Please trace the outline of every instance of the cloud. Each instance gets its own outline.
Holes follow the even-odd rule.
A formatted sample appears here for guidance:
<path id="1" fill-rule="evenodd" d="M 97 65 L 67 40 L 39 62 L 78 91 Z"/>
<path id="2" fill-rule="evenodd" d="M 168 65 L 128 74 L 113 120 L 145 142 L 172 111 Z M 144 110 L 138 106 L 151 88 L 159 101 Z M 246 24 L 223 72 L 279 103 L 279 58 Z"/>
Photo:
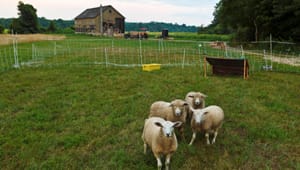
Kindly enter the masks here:
<path id="1" fill-rule="evenodd" d="M 56 19 L 60 18 L 65 19 L 73 19 L 85 9 L 100 6 L 100 2 L 104 5 L 112 5 L 121 13 L 125 16 L 127 22 L 148 22 L 153 21 L 174 23 L 191 25 L 195 25 L 199 26 L 200 24 L 209 25 L 213 18 L 214 5 L 220 0 L 200 0 L 196 1 L 178 0 L 101 0 L 103 1 L 95 0 L 24 0 L 22 2 L 32 4 L 37 10 L 38 17 L 45 17 L 51 19 Z M 1 13 L 1 17 L 17 17 L 17 5 L 19 0 L 4 0 L 7 2 L 1 4 L 0 9 Z"/>
<path id="2" fill-rule="evenodd" d="M 205 6 L 185 5 L 180 5 L 173 3 L 169 3 L 162 1 L 153 0 L 151 1 L 144 1 L 137 3 L 137 1 L 124 1 L 118 2 L 115 6 L 122 13 L 126 16 L 126 21 L 133 22 L 140 22 L 159 21 L 175 23 L 183 24 L 184 23 L 188 25 L 199 25 L 204 24 L 206 25 L 210 23 L 213 18 L 212 13 L 214 9 L 213 6 L 209 8 Z"/>

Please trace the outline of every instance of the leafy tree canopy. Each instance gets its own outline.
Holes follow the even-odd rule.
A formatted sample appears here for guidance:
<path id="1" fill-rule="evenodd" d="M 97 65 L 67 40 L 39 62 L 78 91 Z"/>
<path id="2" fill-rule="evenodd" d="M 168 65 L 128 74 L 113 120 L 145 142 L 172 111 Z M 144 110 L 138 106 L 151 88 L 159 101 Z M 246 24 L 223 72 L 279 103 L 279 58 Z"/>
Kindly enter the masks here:
<path id="1" fill-rule="evenodd" d="M 14 31 L 14 32 L 21 33 L 35 33 L 39 32 L 39 27 L 37 13 L 36 15 L 37 10 L 31 5 L 29 4 L 25 4 L 21 1 L 19 1 L 18 6 L 18 11 L 19 11 L 18 15 L 19 15 L 18 19 L 14 19 L 12 22 L 11 27 Z"/>
<path id="2" fill-rule="evenodd" d="M 300 0 L 284 0 L 286 1 L 278 0 L 220 0 L 220 2 L 216 5 L 214 15 L 214 19 L 212 23 L 209 27 L 213 29 L 217 27 L 221 28 L 221 30 L 228 30 L 235 34 L 235 39 L 241 41 L 253 41 L 264 40 L 268 38 L 271 33 L 275 39 L 282 40 L 300 41 Z"/>
<path id="3" fill-rule="evenodd" d="M 0 33 L 1 35 L 4 31 L 4 28 L 1 24 L 0 26 Z"/>
<path id="4" fill-rule="evenodd" d="M 54 21 L 51 21 L 47 29 L 47 31 L 51 32 L 55 32 L 57 29 Z"/>

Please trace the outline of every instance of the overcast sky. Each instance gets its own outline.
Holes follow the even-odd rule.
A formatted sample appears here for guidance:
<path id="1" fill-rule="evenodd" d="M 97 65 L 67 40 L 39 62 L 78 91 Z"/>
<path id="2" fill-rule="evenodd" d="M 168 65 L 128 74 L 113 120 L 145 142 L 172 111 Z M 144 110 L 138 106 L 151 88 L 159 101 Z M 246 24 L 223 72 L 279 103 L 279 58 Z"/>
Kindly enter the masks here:
<path id="1" fill-rule="evenodd" d="M 69 20 L 74 18 L 86 9 L 96 7 L 101 5 L 111 5 L 126 17 L 126 22 L 148 22 L 153 21 L 193 25 L 197 26 L 210 24 L 213 18 L 214 7 L 219 0 L 23 0 L 24 4 L 28 3 L 34 6 L 37 10 L 38 17 L 44 17 L 48 19 L 65 19 Z M 18 0 L 0 0 L 0 18 L 4 18 L 17 17 L 17 10 Z"/>

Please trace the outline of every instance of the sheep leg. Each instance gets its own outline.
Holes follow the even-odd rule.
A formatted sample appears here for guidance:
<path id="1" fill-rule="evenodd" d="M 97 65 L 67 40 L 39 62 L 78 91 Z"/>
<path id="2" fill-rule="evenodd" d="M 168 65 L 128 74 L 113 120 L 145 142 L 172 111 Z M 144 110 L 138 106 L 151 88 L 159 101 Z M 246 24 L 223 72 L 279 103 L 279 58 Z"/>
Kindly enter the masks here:
<path id="1" fill-rule="evenodd" d="M 157 169 L 160 170 L 161 170 L 162 165 L 159 155 L 157 158 L 155 155 L 157 162 Z"/>
<path id="2" fill-rule="evenodd" d="M 185 140 L 184 131 L 183 124 L 179 129 L 179 131 L 181 135 L 182 140 Z"/>
<path id="3" fill-rule="evenodd" d="M 144 154 L 146 154 L 147 148 L 147 144 L 145 142 L 144 144 Z"/>
<path id="4" fill-rule="evenodd" d="M 212 141 L 212 144 L 214 144 L 217 136 L 218 134 L 218 132 L 217 129 L 214 133 L 214 137 Z"/>
<path id="5" fill-rule="evenodd" d="M 196 132 L 193 132 L 192 138 L 189 144 L 191 146 L 193 143 L 196 137 Z"/>
<path id="6" fill-rule="evenodd" d="M 206 131 L 205 135 L 207 143 L 207 145 L 210 145 L 209 137 L 209 133 L 207 132 Z"/>
<path id="7" fill-rule="evenodd" d="M 161 163 L 160 155 L 158 154 L 154 154 L 155 158 L 156 156 L 158 170 L 161 170 L 162 166 L 162 161 Z"/>
<path id="8" fill-rule="evenodd" d="M 167 154 L 166 156 L 165 167 L 166 170 L 169 170 L 170 161 L 171 157 L 171 154 Z"/>

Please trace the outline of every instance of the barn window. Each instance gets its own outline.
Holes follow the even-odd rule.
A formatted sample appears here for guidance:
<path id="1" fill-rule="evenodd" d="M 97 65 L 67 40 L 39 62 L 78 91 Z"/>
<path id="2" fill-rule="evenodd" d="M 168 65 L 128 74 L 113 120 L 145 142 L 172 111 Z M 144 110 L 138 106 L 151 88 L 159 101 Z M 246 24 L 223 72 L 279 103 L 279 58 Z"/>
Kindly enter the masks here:
<path id="1" fill-rule="evenodd" d="M 109 13 L 113 12 L 111 10 L 111 9 L 109 9 Z"/>

